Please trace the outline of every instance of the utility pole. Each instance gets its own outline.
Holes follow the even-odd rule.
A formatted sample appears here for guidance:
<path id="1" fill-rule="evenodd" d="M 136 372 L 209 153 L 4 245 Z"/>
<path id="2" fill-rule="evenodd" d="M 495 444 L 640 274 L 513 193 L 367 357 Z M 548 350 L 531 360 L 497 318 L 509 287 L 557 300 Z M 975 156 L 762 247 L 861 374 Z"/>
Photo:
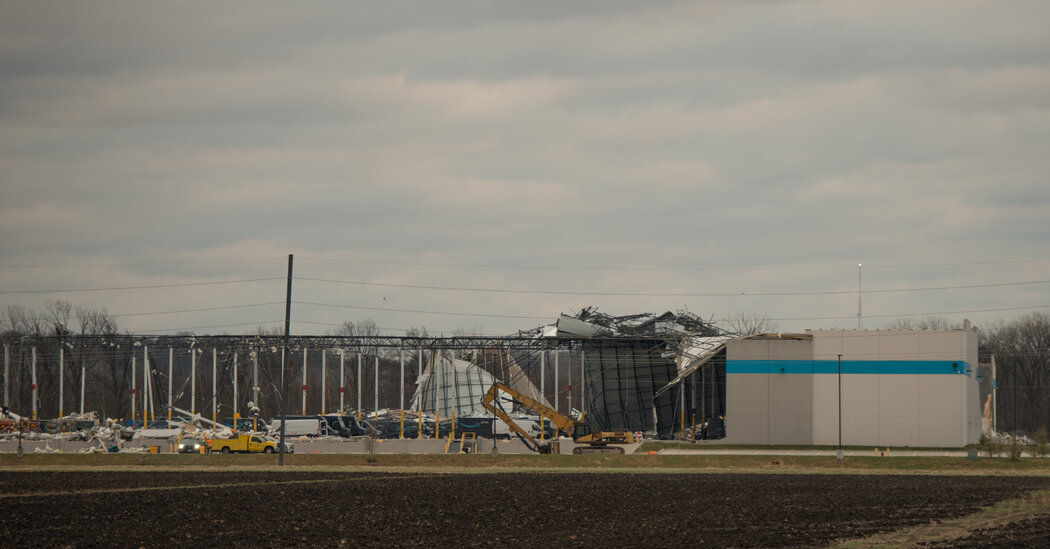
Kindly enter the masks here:
<path id="1" fill-rule="evenodd" d="M 286 302 L 284 336 L 282 348 L 281 373 L 281 414 L 282 418 L 279 441 L 279 466 L 284 466 L 286 425 L 287 421 L 286 410 L 287 382 L 287 377 L 285 374 L 285 358 L 287 351 L 290 329 L 290 310 L 292 290 L 293 254 L 288 254 Z"/>

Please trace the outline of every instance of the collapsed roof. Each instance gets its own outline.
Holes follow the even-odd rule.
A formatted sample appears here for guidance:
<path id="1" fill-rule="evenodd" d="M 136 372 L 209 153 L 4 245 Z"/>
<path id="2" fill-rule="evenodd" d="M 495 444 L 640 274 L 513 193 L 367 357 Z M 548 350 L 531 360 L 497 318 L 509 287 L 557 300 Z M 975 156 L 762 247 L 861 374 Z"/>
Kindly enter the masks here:
<path id="1" fill-rule="evenodd" d="M 697 315 L 688 311 L 665 312 L 661 314 L 645 313 L 615 316 L 599 312 L 596 306 L 582 308 L 575 316 L 562 315 L 552 324 L 538 328 L 532 332 L 539 338 L 587 338 L 646 337 L 665 338 L 667 347 L 664 356 L 669 359 L 673 358 L 679 374 L 655 392 L 653 398 L 658 397 L 709 362 L 724 350 L 727 342 L 740 336 L 720 328 Z"/>
<path id="2" fill-rule="evenodd" d="M 597 307 L 591 306 L 581 309 L 574 317 L 563 314 L 552 324 L 540 327 L 525 333 L 531 333 L 538 337 L 564 337 L 568 338 L 589 337 L 694 337 L 712 337 L 729 335 L 728 333 L 697 315 L 688 311 L 665 312 L 661 314 L 645 313 L 617 316 L 599 312 Z"/>

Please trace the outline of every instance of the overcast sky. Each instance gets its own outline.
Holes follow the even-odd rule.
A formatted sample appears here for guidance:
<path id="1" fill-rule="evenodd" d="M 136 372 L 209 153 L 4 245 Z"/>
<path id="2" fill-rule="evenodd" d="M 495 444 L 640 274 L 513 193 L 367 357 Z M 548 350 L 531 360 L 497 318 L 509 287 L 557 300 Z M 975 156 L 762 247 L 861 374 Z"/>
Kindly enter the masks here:
<path id="1" fill-rule="evenodd" d="M 56 298 L 114 314 L 122 330 L 145 333 L 245 333 L 282 324 L 287 254 L 296 254 L 292 333 L 329 334 L 340 322 L 372 319 L 390 335 L 412 326 L 500 335 L 533 327 L 591 304 L 612 315 L 684 309 L 717 320 L 748 311 L 771 317 L 783 331 L 856 326 L 860 287 L 865 329 L 927 313 L 980 326 L 1050 306 L 1050 3 L 977 1 L 603 2 L 0 2 L 0 304 L 40 309 Z M 53 290 L 162 286 L 168 287 L 69 292 Z"/>

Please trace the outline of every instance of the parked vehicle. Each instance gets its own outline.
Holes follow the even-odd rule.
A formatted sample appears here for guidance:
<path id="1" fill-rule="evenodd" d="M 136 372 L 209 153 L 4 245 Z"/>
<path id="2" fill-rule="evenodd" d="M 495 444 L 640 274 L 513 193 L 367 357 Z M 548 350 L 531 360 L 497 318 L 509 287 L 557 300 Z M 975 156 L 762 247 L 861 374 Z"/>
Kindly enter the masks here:
<path id="1" fill-rule="evenodd" d="M 476 437 L 483 438 L 491 438 L 493 421 L 491 417 L 487 418 L 483 417 L 465 417 L 456 419 L 456 431 L 457 435 L 463 433 L 474 433 Z"/>
<path id="2" fill-rule="evenodd" d="M 364 436 L 378 436 L 377 429 L 367 421 L 359 420 L 353 415 L 349 415 L 330 414 L 321 417 L 327 422 L 329 430 L 334 434 L 345 437 Z"/>
<path id="3" fill-rule="evenodd" d="M 295 418 L 289 416 L 285 425 L 285 436 L 310 436 L 314 437 L 328 434 L 327 422 L 323 422 L 320 418 L 316 417 L 310 418 Z M 274 418 L 270 425 L 267 433 L 271 436 L 279 436 L 282 424 L 281 418 Z"/>
<path id="4" fill-rule="evenodd" d="M 177 448 L 177 453 L 183 454 L 184 453 L 201 453 L 201 450 L 204 445 L 198 439 L 187 437 L 178 441 Z"/>
<path id="5" fill-rule="evenodd" d="M 268 439 L 258 435 L 240 435 L 233 438 L 223 439 L 211 439 L 209 452 L 233 453 L 231 452 L 246 453 L 275 453 L 278 449 L 278 442 Z"/>
<path id="6" fill-rule="evenodd" d="M 294 453 L 294 444 L 285 441 L 284 446 L 284 453 Z M 264 440 L 271 441 L 277 444 L 277 448 L 280 449 L 281 445 L 277 439 L 266 436 L 261 436 Z"/>
<path id="7" fill-rule="evenodd" d="M 400 419 L 382 419 L 364 423 L 370 423 L 375 430 L 377 438 L 390 439 L 401 438 L 401 434 L 402 424 Z M 404 424 L 404 438 L 417 438 L 419 426 L 417 421 L 405 419 Z M 424 427 L 424 433 L 428 432 L 432 427 L 432 422 Z"/>
<path id="8" fill-rule="evenodd" d="M 334 436 L 348 437 L 359 436 L 368 436 L 376 433 L 375 429 L 367 422 L 357 420 L 355 416 L 331 414 L 322 416 L 287 416 L 287 422 L 285 436 Z M 280 435 L 281 418 L 274 418 L 267 432 L 270 436 Z"/>
<path id="9" fill-rule="evenodd" d="M 377 438 L 392 439 L 402 437 L 402 427 L 400 419 L 394 420 L 380 420 L 361 422 L 375 428 Z M 414 439 L 419 437 L 420 422 L 414 418 L 411 419 L 407 418 L 404 420 L 403 433 L 403 438 L 409 438 Z M 423 421 L 423 437 L 431 437 L 433 434 L 433 421 Z M 447 434 L 450 424 L 448 421 L 442 421 L 442 432 Z"/>

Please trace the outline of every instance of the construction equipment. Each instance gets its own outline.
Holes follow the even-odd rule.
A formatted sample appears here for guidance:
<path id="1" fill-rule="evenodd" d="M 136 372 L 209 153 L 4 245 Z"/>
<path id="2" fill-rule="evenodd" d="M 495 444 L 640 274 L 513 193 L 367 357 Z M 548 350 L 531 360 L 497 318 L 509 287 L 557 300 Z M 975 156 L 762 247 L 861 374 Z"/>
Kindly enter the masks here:
<path id="1" fill-rule="evenodd" d="M 523 394 L 500 382 L 495 382 L 482 399 L 482 405 L 506 423 L 511 430 L 518 434 L 531 450 L 541 453 L 551 453 L 551 445 L 545 441 L 538 441 L 529 433 L 520 427 L 495 401 L 500 390 L 506 393 L 525 408 L 537 413 L 543 418 L 548 419 L 557 430 L 571 433 L 573 441 L 587 446 L 578 446 L 572 450 L 574 454 L 608 453 L 623 454 L 625 450 L 620 446 L 610 446 L 615 443 L 625 444 L 634 443 L 634 434 L 629 431 L 595 431 L 585 422 L 577 422 L 538 401 Z"/>

